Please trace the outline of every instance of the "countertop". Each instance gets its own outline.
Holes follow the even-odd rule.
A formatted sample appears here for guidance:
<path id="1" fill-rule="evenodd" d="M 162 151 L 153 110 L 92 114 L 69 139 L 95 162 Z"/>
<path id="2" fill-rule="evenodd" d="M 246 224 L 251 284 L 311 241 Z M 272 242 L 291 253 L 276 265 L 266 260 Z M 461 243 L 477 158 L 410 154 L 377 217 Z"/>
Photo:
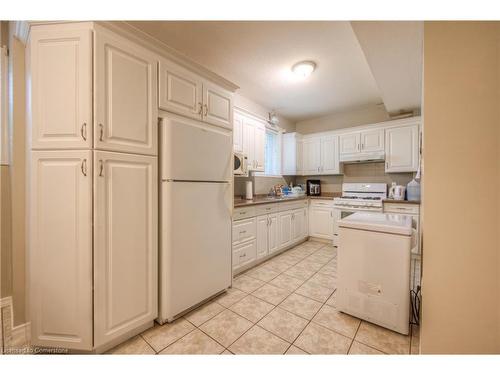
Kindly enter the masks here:
<path id="1" fill-rule="evenodd" d="M 243 207 L 262 204 L 277 203 L 293 201 L 297 200 L 310 199 L 308 198 L 315 199 L 332 199 L 337 196 L 340 196 L 340 193 L 325 193 L 319 196 L 309 196 L 305 195 L 297 197 L 270 198 L 266 195 L 257 195 L 251 200 L 247 200 L 240 197 L 234 197 L 234 206 L 235 208 L 239 207 Z"/>
<path id="2" fill-rule="evenodd" d="M 420 201 L 416 201 L 400 200 L 391 199 L 387 198 L 382 200 L 383 203 L 390 203 L 407 204 L 413 204 L 420 205 L 421 202 Z"/>

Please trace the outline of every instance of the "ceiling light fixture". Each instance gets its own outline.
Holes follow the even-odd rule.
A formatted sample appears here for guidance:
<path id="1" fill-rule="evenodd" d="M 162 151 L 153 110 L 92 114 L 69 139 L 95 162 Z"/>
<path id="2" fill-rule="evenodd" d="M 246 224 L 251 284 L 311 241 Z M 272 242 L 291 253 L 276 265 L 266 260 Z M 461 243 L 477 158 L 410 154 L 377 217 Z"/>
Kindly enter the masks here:
<path id="1" fill-rule="evenodd" d="M 312 61 L 304 61 L 297 63 L 292 67 L 292 71 L 295 75 L 299 77 L 304 78 L 308 77 L 315 69 L 316 68 L 316 64 Z"/>

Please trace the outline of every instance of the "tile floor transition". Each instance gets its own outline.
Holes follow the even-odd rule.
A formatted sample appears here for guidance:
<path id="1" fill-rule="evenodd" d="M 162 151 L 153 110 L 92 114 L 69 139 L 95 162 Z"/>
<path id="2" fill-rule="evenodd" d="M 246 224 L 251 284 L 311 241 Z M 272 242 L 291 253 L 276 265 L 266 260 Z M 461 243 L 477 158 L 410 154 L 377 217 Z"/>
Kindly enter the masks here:
<path id="1" fill-rule="evenodd" d="M 313 241 L 307 241 L 237 276 L 231 289 L 172 323 L 154 327 L 110 350 L 109 354 L 339 354 L 418 354 L 419 346 L 418 326 L 412 326 L 410 336 L 404 336 L 340 312 L 335 307 L 336 275 L 336 249 L 331 245 Z"/>

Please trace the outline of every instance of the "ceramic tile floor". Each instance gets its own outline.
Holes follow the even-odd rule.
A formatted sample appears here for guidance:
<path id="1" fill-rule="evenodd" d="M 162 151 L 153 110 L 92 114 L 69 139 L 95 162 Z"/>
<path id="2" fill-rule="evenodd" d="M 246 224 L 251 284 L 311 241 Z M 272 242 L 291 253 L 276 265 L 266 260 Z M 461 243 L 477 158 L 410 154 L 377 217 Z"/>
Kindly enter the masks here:
<path id="1" fill-rule="evenodd" d="M 157 325 L 109 351 L 110 354 L 304 354 L 417 354 L 419 345 L 418 326 L 412 326 L 410 336 L 404 336 L 340 312 L 335 307 L 336 273 L 336 249 L 330 245 L 313 241 L 309 241 L 295 247 L 236 277 L 231 289 L 171 324 Z"/>

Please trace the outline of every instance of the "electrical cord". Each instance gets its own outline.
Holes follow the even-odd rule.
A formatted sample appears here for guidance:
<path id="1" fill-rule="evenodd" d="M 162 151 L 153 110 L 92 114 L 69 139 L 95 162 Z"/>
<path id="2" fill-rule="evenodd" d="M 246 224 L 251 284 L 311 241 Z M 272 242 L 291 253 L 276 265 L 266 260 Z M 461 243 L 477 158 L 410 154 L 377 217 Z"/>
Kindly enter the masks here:
<path id="1" fill-rule="evenodd" d="M 411 289 L 410 294 L 412 313 L 413 323 L 419 325 L 420 308 L 421 302 L 421 288 L 419 284 L 416 289 L 416 291 Z"/>

